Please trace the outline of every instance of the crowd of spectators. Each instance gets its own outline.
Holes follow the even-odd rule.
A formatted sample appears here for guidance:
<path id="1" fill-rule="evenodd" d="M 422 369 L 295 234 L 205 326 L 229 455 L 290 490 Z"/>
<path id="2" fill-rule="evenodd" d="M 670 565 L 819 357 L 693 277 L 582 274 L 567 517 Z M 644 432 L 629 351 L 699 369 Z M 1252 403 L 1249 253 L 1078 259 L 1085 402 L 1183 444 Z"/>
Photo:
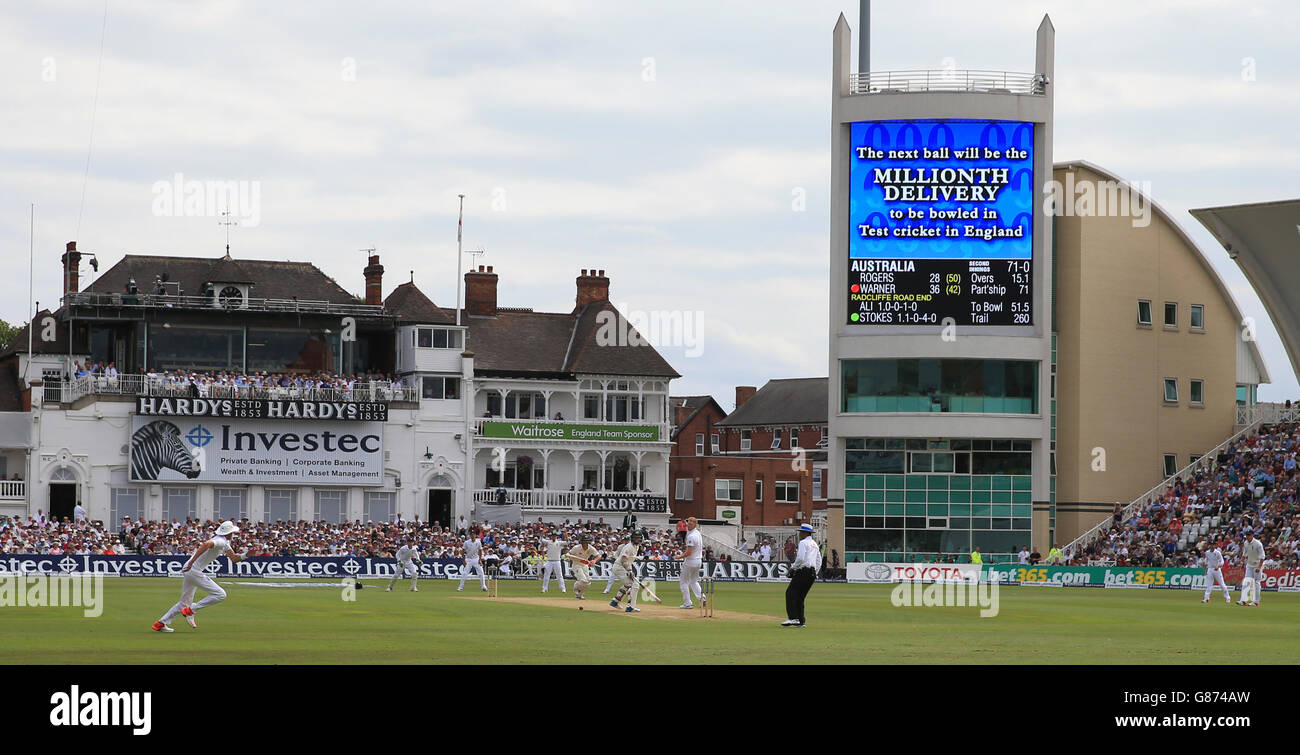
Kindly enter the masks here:
<path id="1" fill-rule="evenodd" d="M 245 373 L 230 371 L 201 372 L 151 370 L 146 375 L 149 394 L 185 397 L 293 399 L 322 396 L 329 398 L 346 399 L 363 388 L 367 391 L 367 398 L 388 399 L 410 393 L 412 388 L 404 378 L 388 374 L 344 375 L 321 371 L 311 372 L 259 372 Z M 120 377 L 114 362 L 105 365 L 103 361 L 92 364 L 74 363 L 75 376 L 91 376 L 104 388 L 112 390 L 118 388 Z"/>
<path id="2" fill-rule="evenodd" d="M 97 555 L 110 555 L 125 553 L 120 535 L 109 532 L 98 522 L 93 522 L 83 519 L 73 522 L 66 520 L 56 523 L 42 517 L 38 519 L 0 516 L 0 554 Z"/>
<path id="3" fill-rule="evenodd" d="M 1261 427 L 1259 431 L 1224 448 L 1214 459 L 1206 459 L 1193 472 L 1175 481 L 1159 498 L 1128 513 L 1117 503 L 1109 529 L 1068 556 L 1070 564 L 1108 563 L 1121 566 L 1202 567 L 1204 552 L 1212 544 L 1220 545 L 1230 566 L 1239 566 L 1237 555 L 1248 527 L 1263 543 L 1266 555 L 1265 568 L 1300 568 L 1300 508 L 1296 508 L 1300 485 L 1296 459 L 1300 451 L 1300 424 L 1287 423 Z"/>
<path id="4" fill-rule="evenodd" d="M 235 537 L 236 550 L 255 556 L 328 556 L 389 557 L 405 542 L 414 542 L 424 558 L 461 558 L 470 527 L 479 529 L 487 551 L 519 569 L 541 560 L 541 538 L 552 538 L 557 530 L 562 539 L 575 544 L 582 533 L 592 534 L 594 547 L 609 557 L 632 532 L 594 521 L 576 522 L 466 525 L 463 521 L 455 528 L 411 519 L 380 523 L 303 521 L 252 522 L 239 520 L 240 531 Z M 34 519 L 0 519 L 0 553 L 104 555 L 128 553 L 146 555 L 189 555 L 216 530 L 218 522 L 197 520 L 147 521 L 125 518 L 116 534 L 108 532 L 100 522 Z M 640 552 L 641 559 L 672 560 L 679 552 L 669 530 L 641 530 L 646 536 Z"/>

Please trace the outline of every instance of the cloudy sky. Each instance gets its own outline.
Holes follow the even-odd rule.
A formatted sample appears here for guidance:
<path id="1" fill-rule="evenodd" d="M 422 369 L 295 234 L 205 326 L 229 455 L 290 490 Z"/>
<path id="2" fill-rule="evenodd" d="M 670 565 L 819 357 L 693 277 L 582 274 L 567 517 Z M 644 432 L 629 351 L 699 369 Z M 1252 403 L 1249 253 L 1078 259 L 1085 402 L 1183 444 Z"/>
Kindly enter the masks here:
<path id="1" fill-rule="evenodd" d="M 500 304 L 569 312 L 580 268 L 603 268 L 624 311 L 689 313 L 690 331 L 662 334 L 662 351 L 683 375 L 673 393 L 711 393 L 730 409 L 734 385 L 826 373 L 830 51 L 832 27 L 841 11 L 857 29 L 857 3 L 840 0 L 622 3 L 546 0 L 481 3 L 171 2 L 120 0 L 99 1 L 46 0 L 0 10 L 0 156 L 0 250 L 7 274 L 0 281 L 0 319 L 21 321 L 27 312 L 29 204 L 35 202 L 35 299 L 53 304 L 60 289 L 59 255 L 69 239 L 110 266 L 127 253 L 220 256 L 226 231 L 208 211 L 160 210 L 155 183 L 174 181 L 238 181 L 258 204 L 230 234 L 235 257 L 312 261 L 351 291 L 362 293 L 363 247 L 376 247 L 386 268 L 385 293 L 411 276 L 439 305 L 455 304 L 457 193 L 465 193 L 465 243 L 500 273 Z M 1128 179 L 1151 182 L 1153 194 L 1201 244 L 1247 314 L 1255 317 L 1273 385 L 1260 390 L 1262 399 L 1296 397 L 1300 389 L 1265 311 L 1235 267 L 1187 209 L 1296 197 L 1300 154 L 1286 139 L 1300 117 L 1300 5 L 1289 2 L 1074 0 L 1062 1 L 875 2 L 872 63 L 875 70 L 945 68 L 1033 71 L 1035 29 L 1046 12 L 1057 28 L 1055 159 L 1088 159 Z"/>

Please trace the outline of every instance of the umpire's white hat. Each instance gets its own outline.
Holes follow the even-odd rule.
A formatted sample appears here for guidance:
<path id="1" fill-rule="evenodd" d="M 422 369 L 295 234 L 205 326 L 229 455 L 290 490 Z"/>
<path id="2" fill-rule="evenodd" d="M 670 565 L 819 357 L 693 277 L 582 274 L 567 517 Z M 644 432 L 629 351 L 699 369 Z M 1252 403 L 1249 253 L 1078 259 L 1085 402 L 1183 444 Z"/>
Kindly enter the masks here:
<path id="1" fill-rule="evenodd" d="M 233 522 L 227 521 L 223 521 L 216 531 L 217 536 L 224 536 L 239 531 L 239 529 Z"/>

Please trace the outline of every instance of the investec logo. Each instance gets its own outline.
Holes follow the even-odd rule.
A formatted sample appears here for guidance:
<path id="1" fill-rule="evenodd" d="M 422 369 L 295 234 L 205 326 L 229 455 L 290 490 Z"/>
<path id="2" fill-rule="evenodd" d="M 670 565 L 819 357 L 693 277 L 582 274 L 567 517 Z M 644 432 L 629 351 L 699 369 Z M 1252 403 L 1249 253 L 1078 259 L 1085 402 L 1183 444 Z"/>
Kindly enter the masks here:
<path id="1" fill-rule="evenodd" d="M 55 692 L 50 699 L 52 707 L 49 718 L 51 726 L 131 726 L 133 735 L 148 735 L 151 730 L 151 692 L 80 692 L 78 685 L 72 685 L 69 692 Z"/>

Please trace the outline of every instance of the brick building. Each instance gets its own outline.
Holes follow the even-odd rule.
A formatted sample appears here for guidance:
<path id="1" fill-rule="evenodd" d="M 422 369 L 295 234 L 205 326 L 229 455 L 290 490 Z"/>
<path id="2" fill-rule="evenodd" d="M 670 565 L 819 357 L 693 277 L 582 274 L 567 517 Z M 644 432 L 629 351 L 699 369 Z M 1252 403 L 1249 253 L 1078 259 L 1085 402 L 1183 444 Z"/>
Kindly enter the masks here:
<path id="1" fill-rule="evenodd" d="M 760 391 L 750 386 L 736 387 L 736 409 L 728 416 L 710 396 L 673 398 L 675 428 L 670 469 L 673 490 L 672 509 L 675 515 L 769 527 L 796 526 L 822 516 L 826 505 L 824 486 L 827 378 L 801 378 L 769 381 Z"/>

